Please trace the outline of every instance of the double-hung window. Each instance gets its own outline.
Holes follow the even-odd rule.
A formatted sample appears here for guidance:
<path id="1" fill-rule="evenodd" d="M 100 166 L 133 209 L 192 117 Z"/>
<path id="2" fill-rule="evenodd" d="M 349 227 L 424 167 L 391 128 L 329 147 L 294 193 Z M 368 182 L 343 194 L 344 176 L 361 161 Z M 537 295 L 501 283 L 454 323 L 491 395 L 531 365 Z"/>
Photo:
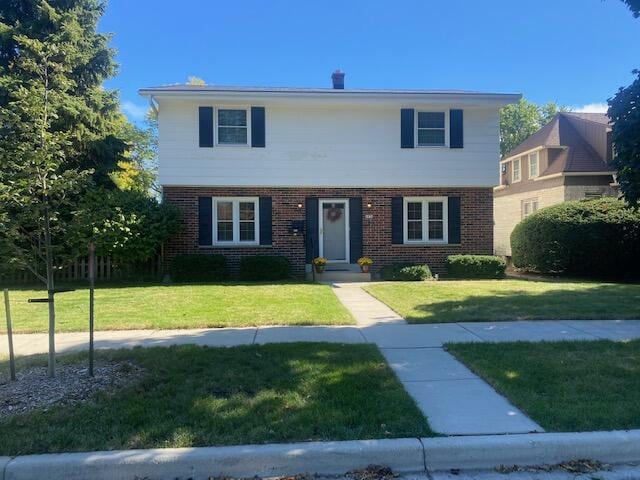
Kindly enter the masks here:
<path id="1" fill-rule="evenodd" d="M 538 210 L 538 201 L 537 197 L 532 199 L 522 200 L 522 220 Z"/>
<path id="2" fill-rule="evenodd" d="M 217 108 L 217 143 L 220 145 L 248 145 L 248 115 L 246 109 L 235 109 Z"/>
<path id="3" fill-rule="evenodd" d="M 528 158 L 529 162 L 529 178 L 534 178 L 539 176 L 539 152 L 534 152 L 530 154 L 529 154 Z"/>
<path id="4" fill-rule="evenodd" d="M 255 245 L 259 243 L 259 230 L 258 207 L 259 199 L 255 197 L 240 197 L 236 198 L 213 198 L 214 231 L 213 234 L 214 244 L 225 245 L 240 245 L 244 244 L 251 245 Z"/>
<path id="5" fill-rule="evenodd" d="M 512 182 L 519 182 L 521 179 L 521 162 L 520 158 L 513 160 L 512 165 Z"/>
<path id="6" fill-rule="evenodd" d="M 446 123 L 445 118 L 445 112 L 429 112 L 424 111 L 420 112 L 417 112 L 417 146 L 446 146 L 446 134 L 445 127 Z"/>
<path id="7" fill-rule="evenodd" d="M 448 239 L 448 202 L 446 197 L 404 197 L 404 242 L 409 244 L 414 243 L 447 243 Z"/>

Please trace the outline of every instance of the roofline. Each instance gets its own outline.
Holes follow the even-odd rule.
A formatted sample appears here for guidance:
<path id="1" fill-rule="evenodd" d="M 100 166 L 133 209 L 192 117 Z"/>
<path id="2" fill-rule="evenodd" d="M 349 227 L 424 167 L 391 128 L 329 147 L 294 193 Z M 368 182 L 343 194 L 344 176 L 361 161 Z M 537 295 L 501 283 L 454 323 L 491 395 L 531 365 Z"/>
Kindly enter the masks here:
<path id="1" fill-rule="evenodd" d="M 395 91 L 320 89 L 298 90 L 260 89 L 256 88 L 220 89 L 202 88 L 166 89 L 162 87 L 140 88 L 139 94 L 146 97 L 161 98 L 165 97 L 184 98 L 249 99 L 257 100 L 282 99 L 337 100 L 341 101 L 345 100 L 358 101 L 362 100 L 395 101 L 431 101 L 435 103 L 452 103 L 459 102 L 463 103 L 476 102 L 480 104 L 492 104 L 505 105 L 516 102 L 521 98 L 522 94 L 512 93 L 487 93 L 473 92 L 401 90 Z"/>
<path id="2" fill-rule="evenodd" d="M 500 164 L 508 162 L 518 157 L 524 156 L 531 153 L 545 149 L 553 148 L 558 149 L 567 149 L 568 147 L 561 145 L 541 145 L 524 151 L 520 153 L 515 154 L 500 160 Z"/>
<path id="3" fill-rule="evenodd" d="M 532 180 L 537 181 L 543 180 L 565 176 L 607 176 L 614 175 L 618 172 L 614 171 L 566 171 L 537 177 Z"/>

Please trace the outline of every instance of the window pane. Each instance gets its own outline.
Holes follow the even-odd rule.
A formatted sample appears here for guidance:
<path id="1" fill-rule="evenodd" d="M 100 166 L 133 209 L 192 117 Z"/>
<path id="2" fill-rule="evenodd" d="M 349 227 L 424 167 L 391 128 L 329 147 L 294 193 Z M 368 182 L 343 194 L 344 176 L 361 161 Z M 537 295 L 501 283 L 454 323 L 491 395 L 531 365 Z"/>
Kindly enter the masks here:
<path id="1" fill-rule="evenodd" d="M 220 109 L 218 112 L 218 126 L 247 126 L 247 117 L 246 110 L 229 110 Z"/>
<path id="2" fill-rule="evenodd" d="M 218 144 L 247 144 L 247 131 L 246 127 L 219 127 L 218 132 Z"/>
<path id="3" fill-rule="evenodd" d="M 409 221 L 407 228 L 407 240 L 422 240 L 422 221 Z"/>
<path id="4" fill-rule="evenodd" d="M 418 145 L 445 145 L 445 135 L 444 130 L 426 130 L 418 129 Z"/>
<path id="5" fill-rule="evenodd" d="M 255 241 L 255 222 L 240 222 L 240 241 Z"/>
<path id="6" fill-rule="evenodd" d="M 233 241 L 233 222 L 217 222 L 217 241 Z"/>
<path id="7" fill-rule="evenodd" d="M 422 220 L 422 202 L 408 202 L 407 205 L 407 216 L 408 220 Z"/>
<path id="8" fill-rule="evenodd" d="M 429 232 L 429 240 L 443 240 L 443 221 L 439 220 L 434 221 L 430 220 L 428 224 Z"/>
<path id="9" fill-rule="evenodd" d="M 445 117 L 444 112 L 418 112 L 418 128 L 444 128 L 445 124 Z"/>
<path id="10" fill-rule="evenodd" d="M 240 202 L 239 206 L 240 214 L 240 220 L 254 220 L 255 216 L 255 202 Z"/>
<path id="11" fill-rule="evenodd" d="M 429 216 L 429 220 L 442 220 L 443 218 L 443 206 L 442 202 L 429 202 L 428 207 Z"/>
<path id="12" fill-rule="evenodd" d="M 217 202 L 217 219 L 220 221 L 231 221 L 233 218 L 233 211 L 232 202 Z"/>

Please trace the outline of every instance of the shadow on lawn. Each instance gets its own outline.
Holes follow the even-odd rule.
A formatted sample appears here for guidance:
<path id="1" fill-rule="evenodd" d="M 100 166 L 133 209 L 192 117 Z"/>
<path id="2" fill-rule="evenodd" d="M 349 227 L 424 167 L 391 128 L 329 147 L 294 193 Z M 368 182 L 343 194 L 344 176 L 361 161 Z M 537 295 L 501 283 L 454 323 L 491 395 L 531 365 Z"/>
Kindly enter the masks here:
<path id="1" fill-rule="evenodd" d="M 99 361 L 129 359 L 146 368 L 149 374 L 138 384 L 110 394 L 99 394 L 94 401 L 73 408 L 55 407 L 49 411 L 17 416 L 0 426 L 0 435 L 3 439 L 0 454 L 9 455 L 63 451 L 103 450 L 131 448 L 178 447 L 316 440 L 418 436 L 430 433 L 424 419 L 385 364 L 375 347 L 368 345 L 307 344 L 280 344 L 231 348 L 179 347 L 105 351 L 98 353 Z M 62 361 L 77 361 L 82 355 L 73 354 Z"/>
<path id="2" fill-rule="evenodd" d="M 488 295 L 471 295 L 460 300 L 433 301 L 433 303 L 416 305 L 414 309 L 424 313 L 417 316 L 409 316 L 407 320 L 416 322 L 425 321 L 431 322 L 519 320 L 566 319 L 640 319 L 640 285 L 626 284 L 600 284 L 583 291 L 578 291 L 560 288 L 542 292 L 530 292 L 522 290 L 504 290 L 496 289 L 488 292 Z"/>

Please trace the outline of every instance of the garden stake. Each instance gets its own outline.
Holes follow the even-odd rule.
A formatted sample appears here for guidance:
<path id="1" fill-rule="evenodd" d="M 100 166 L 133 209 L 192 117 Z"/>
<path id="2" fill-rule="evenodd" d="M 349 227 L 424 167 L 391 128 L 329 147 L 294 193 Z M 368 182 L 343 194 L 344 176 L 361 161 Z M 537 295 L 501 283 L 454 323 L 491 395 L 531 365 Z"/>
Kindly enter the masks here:
<path id="1" fill-rule="evenodd" d="M 89 332 L 90 336 L 89 341 L 89 374 L 92 378 L 94 375 L 94 296 L 95 262 L 95 247 L 92 242 L 89 246 L 89 280 L 90 284 L 89 295 Z"/>
<path id="2" fill-rule="evenodd" d="M 9 290 L 4 288 L 4 297 L 6 318 L 7 328 L 7 332 L 9 348 L 9 355 L 10 377 L 12 381 L 16 380 L 15 360 L 14 355 L 12 335 L 12 326 L 10 310 L 9 295 Z"/>

